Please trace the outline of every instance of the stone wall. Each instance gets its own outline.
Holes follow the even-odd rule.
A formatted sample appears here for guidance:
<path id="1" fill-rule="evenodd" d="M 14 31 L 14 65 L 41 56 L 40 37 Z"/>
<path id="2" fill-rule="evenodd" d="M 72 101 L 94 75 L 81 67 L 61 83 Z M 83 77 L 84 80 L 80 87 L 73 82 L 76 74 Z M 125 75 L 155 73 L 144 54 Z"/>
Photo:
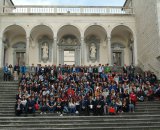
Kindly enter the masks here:
<path id="1" fill-rule="evenodd" d="M 159 28 L 157 16 L 157 5 L 156 0 L 133 0 L 133 4 L 135 12 L 136 27 L 137 31 L 136 33 L 137 37 L 137 44 L 138 58 L 138 62 L 141 67 L 145 70 L 149 70 L 154 71 L 160 78 L 160 72 L 159 68 L 160 64 L 157 58 L 159 55 L 160 54 L 159 51 L 160 46 L 159 41 Z"/>

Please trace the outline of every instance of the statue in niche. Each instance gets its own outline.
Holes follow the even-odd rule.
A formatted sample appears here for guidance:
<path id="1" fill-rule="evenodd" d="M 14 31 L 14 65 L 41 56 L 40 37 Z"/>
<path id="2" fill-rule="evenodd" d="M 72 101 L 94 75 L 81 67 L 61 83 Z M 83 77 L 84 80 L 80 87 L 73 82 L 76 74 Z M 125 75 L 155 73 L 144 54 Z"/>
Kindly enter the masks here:
<path id="1" fill-rule="evenodd" d="M 42 47 L 42 59 L 48 59 L 48 52 L 49 54 L 48 48 L 49 50 L 47 43 L 44 43 Z"/>
<path id="2" fill-rule="evenodd" d="M 90 58 L 92 59 L 96 59 L 96 53 L 97 53 L 95 44 L 93 42 L 90 47 Z"/>

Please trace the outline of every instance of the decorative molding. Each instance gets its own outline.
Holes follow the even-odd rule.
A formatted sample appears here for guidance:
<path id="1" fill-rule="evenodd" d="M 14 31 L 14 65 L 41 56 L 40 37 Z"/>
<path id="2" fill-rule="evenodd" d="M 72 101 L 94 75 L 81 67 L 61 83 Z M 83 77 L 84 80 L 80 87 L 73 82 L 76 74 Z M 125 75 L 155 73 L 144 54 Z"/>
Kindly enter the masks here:
<path id="1" fill-rule="evenodd" d="M 19 42 L 17 43 L 13 45 L 12 44 L 12 48 L 17 49 L 15 48 L 20 49 L 25 49 L 26 47 L 26 43 L 22 42 Z"/>
<path id="2" fill-rule="evenodd" d="M 67 35 L 63 36 L 58 42 L 58 45 L 61 46 L 76 46 L 80 45 L 80 41 L 73 35 Z"/>
<path id="3" fill-rule="evenodd" d="M 112 43 L 111 47 L 113 51 L 114 50 L 124 50 L 122 49 L 126 48 L 123 44 L 119 43 Z"/>

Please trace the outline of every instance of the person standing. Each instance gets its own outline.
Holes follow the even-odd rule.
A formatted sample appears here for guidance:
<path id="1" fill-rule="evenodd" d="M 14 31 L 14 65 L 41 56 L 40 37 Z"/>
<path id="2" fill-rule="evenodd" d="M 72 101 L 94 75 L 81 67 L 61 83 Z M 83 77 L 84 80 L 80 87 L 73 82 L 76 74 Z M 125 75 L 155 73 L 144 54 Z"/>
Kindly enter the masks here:
<path id="1" fill-rule="evenodd" d="M 37 74 L 36 73 L 36 68 L 33 63 L 32 66 L 30 68 L 30 73 L 33 75 Z"/>
<path id="2" fill-rule="evenodd" d="M 8 68 L 8 64 L 6 64 L 3 68 L 3 74 L 4 72 L 3 79 L 5 81 L 9 80 L 8 79 L 8 75 L 9 69 Z"/>
<path id="3" fill-rule="evenodd" d="M 20 70 L 20 68 L 18 64 L 14 66 L 14 81 L 17 81 L 18 79 L 19 74 Z"/>
<path id="4" fill-rule="evenodd" d="M 25 75 L 27 69 L 24 63 L 21 67 L 21 71 L 22 75 Z"/>

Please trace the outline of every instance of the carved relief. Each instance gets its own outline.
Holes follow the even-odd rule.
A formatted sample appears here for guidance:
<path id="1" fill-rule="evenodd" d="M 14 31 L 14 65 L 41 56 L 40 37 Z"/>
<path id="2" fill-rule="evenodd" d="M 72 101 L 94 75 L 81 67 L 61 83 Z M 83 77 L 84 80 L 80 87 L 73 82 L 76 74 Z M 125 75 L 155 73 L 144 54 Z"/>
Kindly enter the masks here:
<path id="1" fill-rule="evenodd" d="M 62 38 L 59 42 L 58 45 L 66 45 L 66 46 L 70 45 L 71 47 L 71 45 L 76 46 L 74 45 L 79 45 L 79 41 L 78 40 L 75 36 L 71 35 L 67 35 L 63 37 Z"/>

